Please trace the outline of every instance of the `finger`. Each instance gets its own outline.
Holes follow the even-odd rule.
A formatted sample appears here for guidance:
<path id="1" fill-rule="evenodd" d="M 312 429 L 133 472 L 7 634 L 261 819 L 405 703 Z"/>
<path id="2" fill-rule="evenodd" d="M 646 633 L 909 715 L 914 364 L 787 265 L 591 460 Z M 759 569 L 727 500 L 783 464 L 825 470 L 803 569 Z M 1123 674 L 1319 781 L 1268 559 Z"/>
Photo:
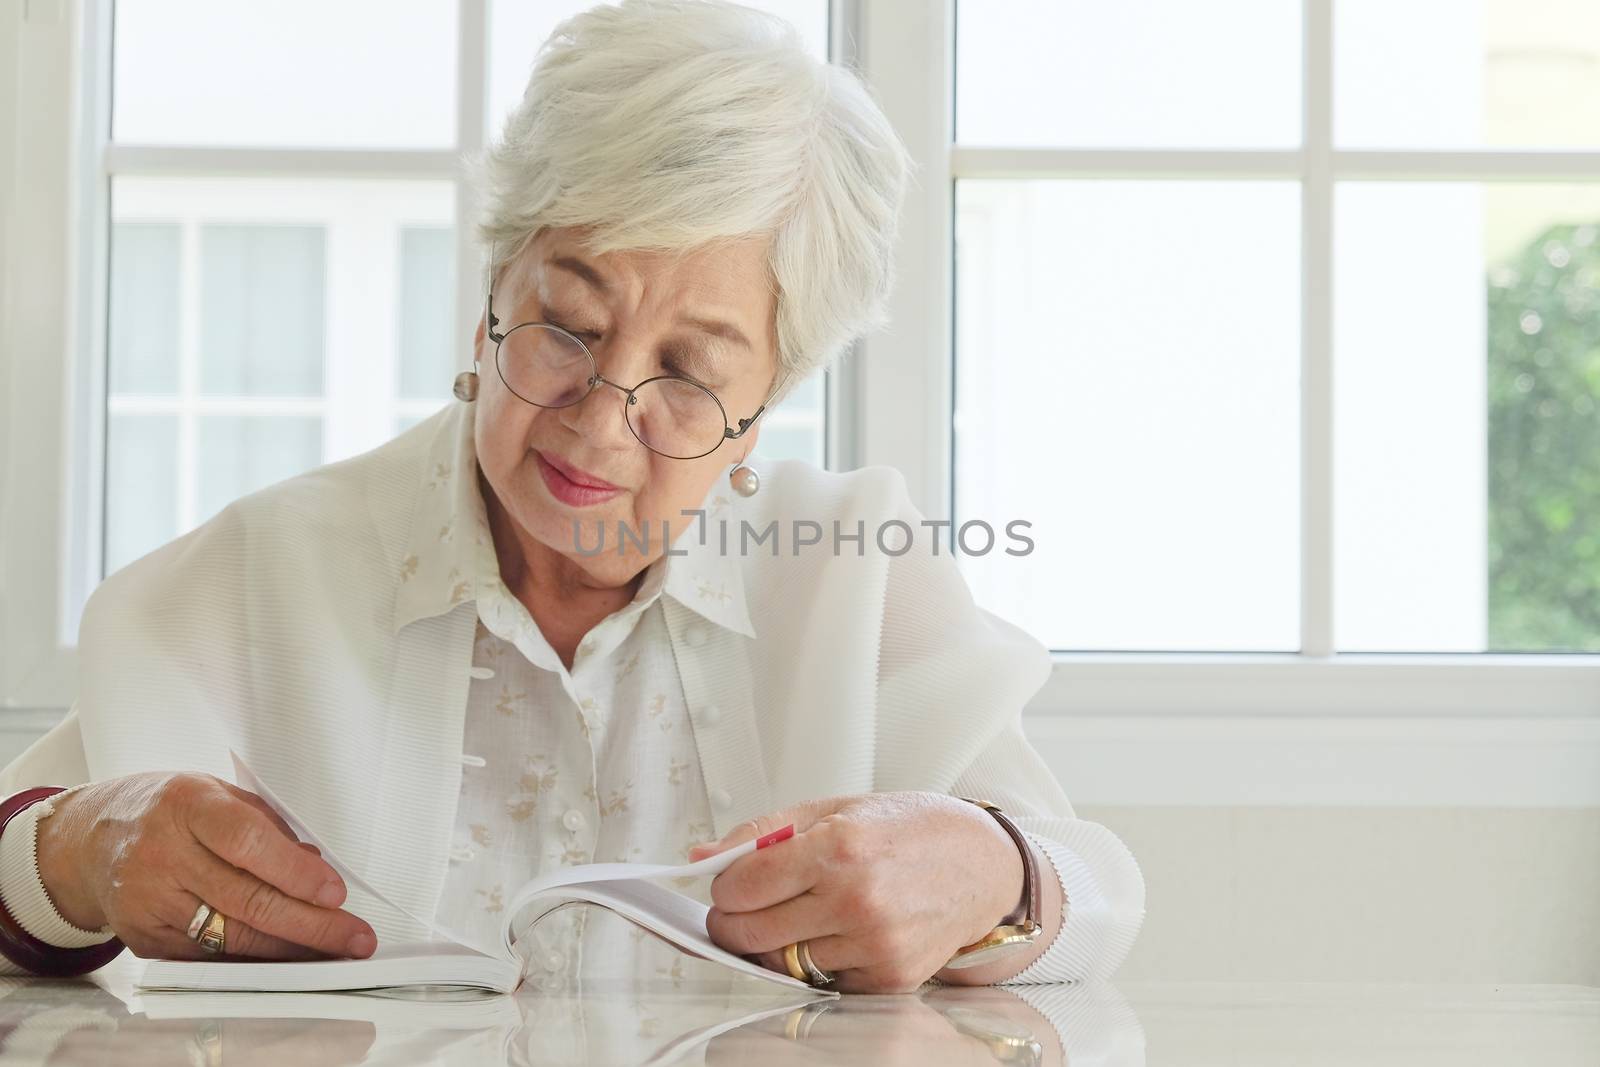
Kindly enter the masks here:
<path id="1" fill-rule="evenodd" d="M 302 849 L 320 858 L 320 849 L 312 843 L 300 840 L 291 826 L 266 800 L 258 795 L 226 782 L 220 782 L 232 795 L 255 808 L 272 821 L 287 839 L 296 843 Z M 327 907 L 340 907 L 345 901 L 349 892 L 341 876 L 333 872 L 339 889 L 337 897 L 331 892 L 311 902 Z"/>
<path id="2" fill-rule="evenodd" d="M 706 918 L 707 931 L 712 941 L 729 952 L 740 955 L 771 951 L 806 938 L 814 938 L 843 931 L 844 927 L 826 899 L 812 894 L 805 894 L 774 906 L 757 911 L 729 913 L 715 907 L 709 908 Z"/>
<path id="3" fill-rule="evenodd" d="M 836 975 L 848 971 L 882 966 L 894 962 L 885 957 L 883 949 L 866 938 L 857 935 L 836 933 L 810 939 L 807 947 L 813 963 L 820 969 Z"/>
<path id="4" fill-rule="evenodd" d="M 938 965 L 925 962 L 921 948 L 890 928 L 875 928 L 869 931 L 844 935 L 833 935 L 809 941 L 808 951 L 814 964 L 820 969 L 834 975 L 835 981 L 828 986 L 841 992 L 884 993 L 902 993 L 916 991 L 932 977 Z"/>
<path id="5" fill-rule="evenodd" d="M 843 992 L 883 992 L 904 985 L 912 989 L 919 983 L 900 973 L 906 961 L 899 959 L 900 946 L 893 943 L 892 938 L 854 933 L 836 933 L 807 938 L 807 949 L 813 963 L 817 968 L 834 976 L 835 981 L 827 987 Z M 792 938 L 776 948 L 753 954 L 761 965 L 782 974 L 789 974 L 783 951 L 787 944 L 798 939 Z"/>
<path id="6" fill-rule="evenodd" d="M 298 836 L 283 817 L 262 797 L 240 787 L 219 779 L 219 784 L 235 798 L 251 805 L 272 821 L 285 836 L 293 841 L 299 841 Z"/>
<path id="7" fill-rule="evenodd" d="M 224 911 L 224 955 L 234 957 L 278 961 L 311 961 L 329 958 L 330 954 L 274 936 L 262 933 L 240 920 L 229 917 Z"/>
<path id="8" fill-rule="evenodd" d="M 710 888 L 712 902 L 726 912 L 749 911 L 770 907 L 822 886 L 848 883 L 859 877 L 870 844 L 866 844 L 860 831 L 831 816 L 825 816 L 779 847 L 759 849 L 737 860 L 713 879 Z"/>
<path id="9" fill-rule="evenodd" d="M 808 829 L 816 822 L 836 810 L 849 798 L 841 796 L 805 801 L 778 811 L 743 821 L 732 828 L 719 841 L 698 843 L 690 847 L 690 861 L 698 860 L 772 832 L 792 823 L 797 835 Z"/>
<path id="10" fill-rule="evenodd" d="M 263 933 L 334 956 L 364 958 L 373 952 L 377 941 L 370 925 L 348 912 L 308 904 L 199 848 L 187 871 L 185 887 L 221 911 L 227 917 Z M 297 855 L 306 855 L 290 846 Z"/>
<path id="11" fill-rule="evenodd" d="M 294 841 L 303 849 L 319 857 L 321 856 L 320 848 L 310 842 L 299 840 L 298 835 L 280 813 L 273 808 L 265 799 L 256 794 L 226 782 L 220 782 L 237 799 L 249 804 L 271 820 L 289 840 Z M 343 886 L 343 880 L 334 872 L 336 878 Z M 325 906 L 336 906 L 340 902 L 336 902 Z"/>
<path id="12" fill-rule="evenodd" d="M 326 958 L 325 954 L 308 947 L 265 934 L 251 928 L 240 920 L 232 918 L 224 911 L 224 951 L 226 955 L 278 960 L 308 960 Z M 203 902 L 198 896 L 186 890 L 179 890 L 171 895 L 172 906 L 162 908 L 159 916 L 194 952 L 181 958 L 202 958 L 210 955 L 201 946 L 198 939 L 188 937 L 188 926 Z"/>
<path id="13" fill-rule="evenodd" d="M 196 838 L 210 853 L 289 895 L 306 902 L 327 907 L 338 907 L 345 900 L 345 888 L 342 880 L 326 861 L 299 848 L 295 839 L 280 832 L 271 820 L 250 804 L 229 795 L 221 803 L 200 805 L 190 814 L 190 827 Z"/>

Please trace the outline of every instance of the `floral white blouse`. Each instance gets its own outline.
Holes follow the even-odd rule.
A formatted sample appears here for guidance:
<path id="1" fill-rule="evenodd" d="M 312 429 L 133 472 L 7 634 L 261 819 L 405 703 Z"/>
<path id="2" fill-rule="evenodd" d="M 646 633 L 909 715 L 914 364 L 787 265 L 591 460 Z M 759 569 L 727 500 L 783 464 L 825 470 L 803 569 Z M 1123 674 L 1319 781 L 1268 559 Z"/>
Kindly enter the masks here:
<path id="1" fill-rule="evenodd" d="M 591 630 L 568 672 L 519 603 L 491 573 L 484 576 L 462 760 L 465 766 L 447 877 L 436 922 L 475 943 L 493 946 L 501 934 L 505 903 L 520 885 L 555 867 L 595 862 L 686 862 L 691 844 L 714 838 L 711 808 L 659 607 L 664 561 L 658 561 L 647 574 L 632 602 Z M 545 989 L 568 988 L 579 972 L 649 977 L 682 972 L 682 954 L 612 914 L 589 908 L 565 908 L 538 923 L 523 944 L 530 981 Z M 709 904 L 706 880 L 686 880 L 680 888 Z"/>

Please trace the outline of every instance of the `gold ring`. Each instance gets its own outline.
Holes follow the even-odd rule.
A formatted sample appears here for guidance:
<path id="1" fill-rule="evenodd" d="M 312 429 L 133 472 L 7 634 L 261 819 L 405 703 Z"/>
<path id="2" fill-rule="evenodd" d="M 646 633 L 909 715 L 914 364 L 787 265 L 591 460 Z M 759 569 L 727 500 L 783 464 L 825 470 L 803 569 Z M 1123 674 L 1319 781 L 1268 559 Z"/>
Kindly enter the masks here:
<path id="1" fill-rule="evenodd" d="M 798 943 L 791 943 L 784 947 L 784 956 L 785 964 L 791 977 L 803 982 L 808 981 L 809 977 L 799 961 L 798 950 Z"/>
<path id="2" fill-rule="evenodd" d="M 218 955 L 224 953 L 225 939 L 225 918 L 220 911 L 211 908 L 211 913 L 203 925 L 198 940 L 201 948 L 209 954 Z"/>

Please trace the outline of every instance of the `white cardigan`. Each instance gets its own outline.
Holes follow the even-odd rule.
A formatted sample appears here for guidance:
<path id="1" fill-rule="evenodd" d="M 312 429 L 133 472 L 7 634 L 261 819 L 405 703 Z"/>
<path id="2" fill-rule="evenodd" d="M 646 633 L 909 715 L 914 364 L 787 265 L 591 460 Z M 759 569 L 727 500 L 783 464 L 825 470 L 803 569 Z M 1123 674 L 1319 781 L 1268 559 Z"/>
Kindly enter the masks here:
<path id="1" fill-rule="evenodd" d="M 32 785 L 69 785 L 155 769 L 204 771 L 232 780 L 227 750 L 234 746 L 339 855 L 414 915 L 433 916 L 443 883 L 460 785 L 463 725 L 476 616 L 470 590 L 459 583 L 414 580 L 419 547 L 451 538 L 451 518 L 437 513 L 452 478 L 474 476 L 470 405 L 456 403 L 371 452 L 306 473 L 236 501 L 200 527 L 113 574 L 90 596 L 80 630 L 80 694 L 71 714 L 0 774 L 0 797 Z M 1145 884 L 1133 856 L 1106 827 L 1076 818 L 1068 798 L 1022 732 L 1021 710 L 1051 669 L 1048 653 L 1034 638 L 976 605 L 944 542 L 935 556 L 899 472 L 876 466 L 842 474 L 787 460 L 766 466 L 760 492 L 746 500 L 716 484 L 705 502 L 704 544 L 693 527 L 674 544 L 662 603 L 687 707 L 722 709 L 719 725 L 694 737 L 719 836 L 740 821 L 806 798 L 912 788 L 992 799 L 1015 818 L 1055 865 L 1068 903 L 1067 921 L 1056 944 L 1018 979 L 1056 981 L 1108 976 L 1126 956 L 1143 921 Z M 353 898 L 350 905 L 385 937 L 422 936 L 412 923 Z M 911 549 L 895 556 L 879 549 L 873 532 L 896 518 L 914 531 Z M 776 520 L 777 538 L 739 554 L 741 521 L 760 532 Z M 822 544 L 796 548 L 795 523 L 821 525 Z M 866 537 L 833 552 L 834 521 L 848 537 L 863 523 Z"/>

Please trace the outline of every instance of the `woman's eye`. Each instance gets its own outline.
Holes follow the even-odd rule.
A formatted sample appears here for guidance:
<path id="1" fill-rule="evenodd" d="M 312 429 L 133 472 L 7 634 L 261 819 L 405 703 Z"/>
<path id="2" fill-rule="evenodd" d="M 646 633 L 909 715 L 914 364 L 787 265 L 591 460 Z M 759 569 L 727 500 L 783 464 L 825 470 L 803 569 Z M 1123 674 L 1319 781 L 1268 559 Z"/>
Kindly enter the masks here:
<path id="1" fill-rule="evenodd" d="M 551 325 L 556 326 L 564 331 L 587 341 L 594 339 L 598 339 L 601 335 L 600 331 L 582 329 L 560 323 L 553 320 L 549 320 Z"/>

